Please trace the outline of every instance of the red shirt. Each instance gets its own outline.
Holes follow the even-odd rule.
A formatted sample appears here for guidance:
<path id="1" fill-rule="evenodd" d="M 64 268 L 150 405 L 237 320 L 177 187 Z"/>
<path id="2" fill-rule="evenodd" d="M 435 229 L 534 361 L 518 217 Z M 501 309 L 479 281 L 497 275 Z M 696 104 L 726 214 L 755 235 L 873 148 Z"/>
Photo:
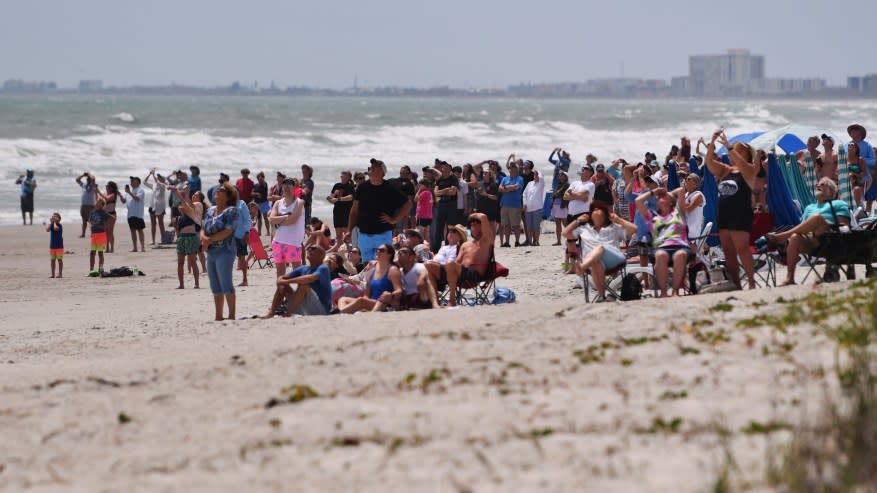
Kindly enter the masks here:
<path id="1" fill-rule="evenodd" d="M 243 178 L 238 179 L 236 183 L 236 187 L 239 193 L 240 199 L 247 203 L 251 202 L 253 187 L 254 189 L 254 183 L 250 178 Z"/>

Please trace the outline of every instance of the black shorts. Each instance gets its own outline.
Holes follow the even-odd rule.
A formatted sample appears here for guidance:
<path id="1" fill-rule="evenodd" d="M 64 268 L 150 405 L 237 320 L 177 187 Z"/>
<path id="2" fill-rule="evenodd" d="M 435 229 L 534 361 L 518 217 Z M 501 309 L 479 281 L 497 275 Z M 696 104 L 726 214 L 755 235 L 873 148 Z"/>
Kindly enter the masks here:
<path id="1" fill-rule="evenodd" d="M 431 226 L 432 222 L 432 218 L 418 218 L 417 221 L 417 225 L 423 227 L 427 227 Z"/>
<path id="2" fill-rule="evenodd" d="M 145 222 L 143 218 L 137 217 L 128 217 L 127 220 L 130 229 L 135 230 L 141 230 L 145 229 Z"/>
<path id="3" fill-rule="evenodd" d="M 461 283 L 466 281 L 474 283 L 478 283 L 482 281 L 482 275 L 475 270 L 468 267 L 462 267 L 458 281 L 458 285 Z"/>
<path id="4" fill-rule="evenodd" d="M 333 226 L 336 228 L 347 228 L 349 220 L 349 209 L 345 210 L 337 207 L 333 211 Z"/>
<path id="5" fill-rule="evenodd" d="M 667 247 L 659 248 L 655 249 L 655 252 L 660 251 L 665 251 L 669 255 L 670 259 L 670 263 L 672 264 L 672 259 L 676 252 L 681 251 L 686 252 L 687 257 L 686 262 L 691 261 L 693 254 L 690 248 L 686 246 L 674 246 L 672 247 Z"/>
<path id="6" fill-rule="evenodd" d="M 754 213 L 751 208 L 747 207 L 743 210 L 735 210 L 724 207 L 719 207 L 717 215 L 717 225 L 719 230 L 726 230 L 751 232 L 754 219 Z"/>
<path id="7" fill-rule="evenodd" d="M 568 215 L 564 224 L 567 225 L 574 221 L 583 214 L 585 213 L 583 211 L 582 213 L 574 214 L 570 214 Z"/>
<path id="8" fill-rule="evenodd" d="M 236 247 L 236 254 L 238 257 L 247 256 L 248 253 L 247 248 L 247 243 L 245 239 L 240 239 L 236 238 L 234 239 Z"/>
<path id="9" fill-rule="evenodd" d="M 432 308 L 432 303 L 428 300 L 421 300 L 418 293 L 403 296 L 400 302 L 400 309 L 427 309 Z"/>
<path id="10" fill-rule="evenodd" d="M 30 193 L 20 197 L 21 211 L 24 212 L 33 213 L 34 209 L 34 194 Z"/>

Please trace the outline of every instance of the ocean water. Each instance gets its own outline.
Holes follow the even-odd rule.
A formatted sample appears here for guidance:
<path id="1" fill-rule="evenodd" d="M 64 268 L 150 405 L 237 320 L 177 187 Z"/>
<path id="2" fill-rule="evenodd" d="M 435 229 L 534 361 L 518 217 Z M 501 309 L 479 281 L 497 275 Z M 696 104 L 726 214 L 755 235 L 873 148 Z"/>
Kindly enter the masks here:
<path id="1" fill-rule="evenodd" d="M 40 223 L 54 211 L 60 211 L 69 225 L 78 222 L 79 190 L 73 179 L 84 171 L 94 173 L 102 186 L 110 179 L 123 185 L 131 174 L 143 176 L 153 166 L 162 174 L 194 164 L 201 168 L 203 184 L 210 186 L 222 171 L 237 179 L 241 167 L 265 171 L 270 183 L 278 169 L 297 176 L 302 162 L 314 166 L 316 187 L 314 214 L 329 217 L 331 206 L 323 200 L 342 169 L 364 170 L 371 156 L 386 161 L 393 177 L 404 163 L 418 170 L 438 157 L 456 164 L 492 159 L 503 162 L 510 153 L 535 161 L 537 168 L 547 169 L 550 150 L 559 146 L 569 150 L 576 164 L 591 152 L 605 162 L 620 157 L 636 161 L 648 150 L 662 156 L 681 136 L 704 137 L 721 124 L 729 135 L 758 130 L 769 130 L 793 123 L 820 126 L 845 136 L 845 126 L 856 121 L 877 132 L 877 101 L 849 101 L 646 101 L 451 99 L 295 98 L 65 95 L 61 96 L 0 96 L 0 176 L 4 193 L 0 194 L 0 224 L 20 223 L 18 188 L 13 181 L 28 168 L 35 169 L 37 181 L 35 222 Z"/>

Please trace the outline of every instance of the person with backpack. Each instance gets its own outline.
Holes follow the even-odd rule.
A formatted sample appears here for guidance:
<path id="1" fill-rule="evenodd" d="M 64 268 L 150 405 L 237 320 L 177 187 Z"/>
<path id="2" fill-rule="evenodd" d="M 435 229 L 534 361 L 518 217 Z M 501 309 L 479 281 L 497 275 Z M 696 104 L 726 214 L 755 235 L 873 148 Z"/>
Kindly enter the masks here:
<path id="1" fill-rule="evenodd" d="M 577 275 L 590 274 L 598 293 L 596 302 L 606 302 L 605 291 L 605 281 L 606 272 L 616 268 L 625 262 L 626 258 L 619 246 L 637 231 L 637 226 L 612 212 L 609 205 L 599 200 L 593 200 L 590 206 L 589 212 L 584 213 L 574 220 L 567 224 L 562 233 L 569 243 L 581 242 L 581 261 L 575 260 L 575 270 Z"/>

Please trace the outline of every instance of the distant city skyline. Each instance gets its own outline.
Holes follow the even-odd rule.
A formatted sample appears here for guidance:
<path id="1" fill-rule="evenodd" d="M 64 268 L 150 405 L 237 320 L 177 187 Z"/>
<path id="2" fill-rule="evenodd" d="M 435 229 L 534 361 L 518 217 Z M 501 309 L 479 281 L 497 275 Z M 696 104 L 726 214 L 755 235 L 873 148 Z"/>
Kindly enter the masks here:
<path id="1" fill-rule="evenodd" d="M 612 2 L 546 0 L 537 4 L 448 0 L 440 4 L 382 0 L 371 2 L 334 2 L 330 4 L 257 0 L 243 4 L 226 0 L 155 1 L 147 3 L 83 0 L 72 2 L 37 0 L 7 4 L 0 22 L 0 78 L 55 81 L 60 87 L 75 87 L 80 80 L 99 79 L 106 86 L 164 85 L 221 86 L 237 80 L 243 85 L 307 86 L 340 89 L 351 87 L 356 77 L 360 86 L 500 88 L 523 83 L 547 83 L 621 77 L 667 80 L 688 74 L 689 55 L 723 54 L 730 48 L 742 48 L 765 57 L 765 76 L 776 78 L 823 78 L 832 86 L 845 86 L 846 77 L 877 72 L 873 35 L 877 3 L 869 0 L 841 0 L 836 2 L 739 0 L 731 7 L 714 3 L 700 4 L 683 0 Z"/>

